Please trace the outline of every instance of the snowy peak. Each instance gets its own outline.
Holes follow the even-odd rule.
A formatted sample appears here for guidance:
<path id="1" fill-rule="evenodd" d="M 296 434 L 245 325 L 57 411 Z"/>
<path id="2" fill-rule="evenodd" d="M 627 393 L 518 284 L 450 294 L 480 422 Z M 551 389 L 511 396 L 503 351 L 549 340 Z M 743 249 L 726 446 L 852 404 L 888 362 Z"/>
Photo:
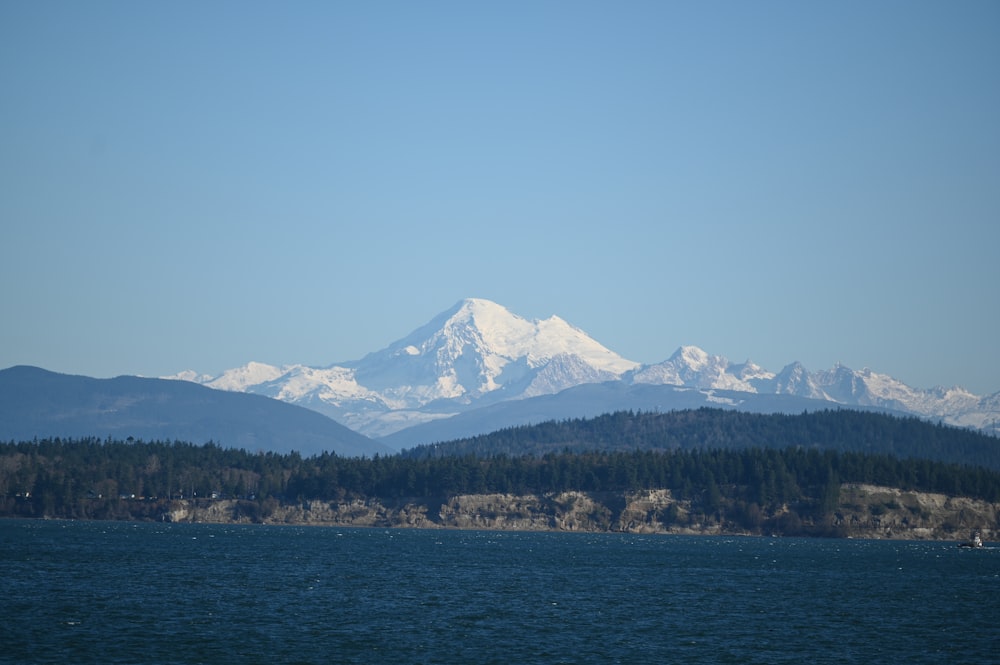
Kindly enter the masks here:
<path id="1" fill-rule="evenodd" d="M 812 376 L 801 363 L 795 362 L 788 365 L 775 377 L 773 393 L 792 395 L 811 399 L 830 400 L 829 396 L 817 385 Z"/>
<path id="2" fill-rule="evenodd" d="M 636 367 L 637 363 L 626 360 L 598 343 L 583 332 L 556 316 L 540 321 L 528 320 L 489 300 L 470 298 L 461 301 L 406 337 L 394 343 L 382 351 L 371 354 L 359 364 L 375 356 L 425 356 L 432 352 L 439 363 L 447 365 L 470 352 L 511 360 L 527 358 L 532 366 L 540 366 L 555 356 L 569 354 L 578 356 L 603 370 L 620 373 Z"/>
<path id="3" fill-rule="evenodd" d="M 721 358 L 717 356 L 714 358 L 698 347 L 689 345 L 687 346 L 681 346 L 669 359 L 679 366 L 686 368 L 688 372 L 696 374 L 705 370 L 715 360 L 714 364 L 718 365 Z"/>
<path id="4" fill-rule="evenodd" d="M 252 361 L 244 366 L 228 370 L 221 375 L 208 381 L 202 382 L 210 387 L 230 391 L 245 392 L 250 388 L 259 384 L 275 380 L 287 371 L 271 365 Z"/>
<path id="5" fill-rule="evenodd" d="M 814 380 L 831 400 L 845 404 L 876 405 L 878 401 L 869 389 L 868 382 L 870 375 L 866 378 L 864 371 L 856 372 L 838 362 L 832 369 L 818 372 L 814 375 Z"/>
<path id="6" fill-rule="evenodd" d="M 509 352 L 524 343 L 526 338 L 530 337 L 535 329 L 533 323 L 512 313 L 502 306 L 489 300 L 470 298 L 459 302 L 450 310 L 451 314 L 440 327 L 438 334 L 445 336 L 453 335 L 474 338 L 495 349 L 497 353 Z"/>
<path id="7" fill-rule="evenodd" d="M 433 356 L 435 364 L 442 366 L 450 366 L 462 356 L 471 351 L 484 355 L 514 358 L 521 356 L 524 349 L 529 348 L 536 330 L 533 324 L 490 301 L 479 299 L 465 299 L 406 337 L 380 352 L 368 356 L 361 364 L 370 358 L 388 355 L 398 357 L 401 349 L 411 356 Z"/>
<path id="8" fill-rule="evenodd" d="M 376 390 L 385 391 L 415 407 L 440 399 L 456 399 L 467 403 L 494 391 L 505 389 L 509 397 L 517 396 L 519 387 L 530 385 L 535 375 L 556 358 L 578 367 L 579 372 L 563 372 L 564 380 L 547 383 L 553 391 L 592 381 L 593 376 L 614 378 L 638 365 L 612 352 L 576 328 L 556 316 L 540 321 L 527 320 L 488 300 L 467 298 L 399 341 L 354 363 L 358 383 Z"/>
<path id="9" fill-rule="evenodd" d="M 710 354 L 695 346 L 682 346 L 667 360 L 662 363 L 645 367 L 632 374 L 632 383 L 639 383 L 675 385 L 707 390 L 711 389 L 732 390 L 746 392 L 759 392 L 758 388 L 772 380 L 774 375 L 749 361 L 738 365 L 731 364 L 725 357 Z"/>

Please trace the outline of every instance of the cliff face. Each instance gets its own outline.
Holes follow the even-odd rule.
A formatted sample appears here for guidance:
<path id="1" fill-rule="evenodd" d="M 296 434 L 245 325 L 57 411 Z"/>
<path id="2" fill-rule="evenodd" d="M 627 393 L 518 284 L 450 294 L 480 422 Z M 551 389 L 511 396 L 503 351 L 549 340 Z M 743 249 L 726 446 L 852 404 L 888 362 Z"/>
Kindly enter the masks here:
<path id="1" fill-rule="evenodd" d="M 346 502 L 309 501 L 294 505 L 264 504 L 227 500 L 206 502 L 175 501 L 162 516 L 163 521 L 184 522 L 292 524 L 305 525 L 479 529 L 492 530 L 611 532 L 680 534 L 785 535 L 828 535 L 874 539 L 961 540 L 973 529 L 981 529 L 985 541 L 1000 533 L 1000 504 L 938 494 L 908 492 L 892 488 L 852 484 L 841 486 L 839 508 L 820 518 L 803 518 L 786 507 L 772 514 L 742 515 L 739 520 L 727 515 L 725 507 L 710 515 L 702 512 L 689 501 L 675 499 L 669 490 L 646 490 L 624 493 L 597 493 L 569 492 L 541 495 L 488 494 L 458 496 L 439 501 L 419 500 L 384 501 L 375 499 Z"/>
<path id="2" fill-rule="evenodd" d="M 980 529 L 987 540 L 1000 533 L 1000 504 L 966 498 L 934 493 L 908 492 L 893 488 L 859 484 L 841 486 L 840 508 L 834 515 L 834 521 L 850 535 L 873 538 L 926 539 L 964 539 L 972 529 Z"/>

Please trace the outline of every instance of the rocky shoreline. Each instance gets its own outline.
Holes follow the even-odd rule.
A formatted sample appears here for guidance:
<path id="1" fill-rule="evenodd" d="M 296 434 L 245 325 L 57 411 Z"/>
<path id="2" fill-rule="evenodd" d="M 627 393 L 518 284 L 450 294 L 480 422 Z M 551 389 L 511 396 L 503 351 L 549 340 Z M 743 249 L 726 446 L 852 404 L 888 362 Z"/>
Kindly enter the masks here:
<path id="1" fill-rule="evenodd" d="M 584 532 L 617 532 L 651 534 L 731 535 L 809 535 L 877 539 L 957 541 L 966 537 L 971 529 L 981 530 L 984 540 L 991 540 L 1000 530 L 1000 504 L 966 498 L 858 484 L 842 485 L 837 509 L 819 519 L 806 519 L 785 507 L 772 514 L 752 516 L 749 528 L 745 516 L 739 521 L 727 518 L 725 508 L 709 516 L 698 511 L 690 501 L 675 499 L 669 490 L 644 490 L 621 493 L 589 493 L 573 491 L 541 495 L 486 494 L 457 496 L 440 500 L 423 499 L 331 501 L 312 500 L 294 504 L 264 503 L 234 500 L 176 500 L 159 517 L 166 522 L 241 523 L 359 527 L 480 529 L 488 530 Z"/>

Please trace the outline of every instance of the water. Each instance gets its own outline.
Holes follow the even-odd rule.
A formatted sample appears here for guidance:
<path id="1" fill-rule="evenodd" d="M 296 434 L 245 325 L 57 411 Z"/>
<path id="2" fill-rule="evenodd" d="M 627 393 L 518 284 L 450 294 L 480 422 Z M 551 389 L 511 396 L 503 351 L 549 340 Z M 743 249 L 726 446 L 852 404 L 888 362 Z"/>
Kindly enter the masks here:
<path id="1" fill-rule="evenodd" d="M 320 528 L 0 520 L 0 663 L 423 663 L 430 664 L 547 663 L 890 663 L 1000 662 L 1000 549 L 962 550 L 952 544 L 872 541 Z"/>

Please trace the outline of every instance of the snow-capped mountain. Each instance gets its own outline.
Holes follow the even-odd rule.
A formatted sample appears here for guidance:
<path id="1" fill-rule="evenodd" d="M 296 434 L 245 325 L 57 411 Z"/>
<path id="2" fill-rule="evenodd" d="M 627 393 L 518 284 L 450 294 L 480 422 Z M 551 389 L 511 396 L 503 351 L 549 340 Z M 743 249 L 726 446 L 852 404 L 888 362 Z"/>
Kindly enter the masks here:
<path id="1" fill-rule="evenodd" d="M 626 379 L 637 384 L 674 385 L 703 389 L 731 390 L 754 393 L 761 392 L 760 388 L 773 382 L 775 375 L 749 361 L 740 365 L 734 365 L 721 356 L 710 355 L 696 346 L 682 346 L 667 360 L 658 364 L 646 366 L 630 374 Z"/>
<path id="2" fill-rule="evenodd" d="M 576 385 L 614 380 L 638 366 L 606 348 L 557 316 L 538 321 L 525 320 L 490 300 L 465 299 L 399 341 L 357 360 L 325 368 L 312 368 L 299 365 L 279 367 L 254 362 L 206 380 L 191 372 L 173 378 L 194 379 L 213 388 L 259 393 L 318 410 L 359 431 L 379 435 L 497 401 L 555 393 Z"/>
<path id="3" fill-rule="evenodd" d="M 400 340 L 361 359 L 324 368 L 295 365 L 279 367 L 253 362 L 211 378 L 188 371 L 170 378 L 189 380 L 219 389 L 262 394 L 317 410 L 368 436 L 385 436 L 409 427 L 510 400 L 530 400 L 583 385 L 616 382 L 630 386 L 674 386 L 703 393 L 706 404 L 726 404 L 740 408 L 756 396 L 791 396 L 831 404 L 883 409 L 929 418 L 960 426 L 991 430 L 1000 416 L 1000 393 L 981 398 L 961 388 L 914 389 L 891 377 L 865 369 L 856 371 L 839 364 L 827 371 L 810 372 L 796 361 L 775 374 L 749 361 L 737 364 L 694 346 L 683 346 L 662 363 L 642 366 L 611 351 L 557 316 L 542 320 L 527 320 L 488 300 L 465 299 Z M 726 398 L 716 396 L 715 391 L 725 391 Z"/>
<path id="4" fill-rule="evenodd" d="M 623 377 L 625 381 L 634 384 L 676 385 L 705 391 L 722 390 L 759 394 L 789 395 L 847 406 L 873 407 L 940 420 L 953 425 L 978 429 L 992 429 L 994 420 L 999 416 L 1000 393 L 985 398 L 977 396 L 960 387 L 924 389 L 913 388 L 887 375 L 877 373 L 867 368 L 858 371 L 839 364 L 828 370 L 810 372 L 798 362 L 791 363 L 775 375 L 750 362 L 735 364 L 720 356 L 710 355 L 697 347 L 683 346 L 664 362 L 643 367 Z"/>
<path id="5" fill-rule="evenodd" d="M 436 400 L 450 400 L 468 404 L 498 391 L 510 399 L 554 392 L 582 383 L 612 379 L 638 365 L 619 356 L 556 316 L 540 321 L 529 321 L 488 300 L 466 299 L 401 340 L 354 363 L 348 363 L 359 383 L 384 395 L 396 409 L 420 407 Z"/>

